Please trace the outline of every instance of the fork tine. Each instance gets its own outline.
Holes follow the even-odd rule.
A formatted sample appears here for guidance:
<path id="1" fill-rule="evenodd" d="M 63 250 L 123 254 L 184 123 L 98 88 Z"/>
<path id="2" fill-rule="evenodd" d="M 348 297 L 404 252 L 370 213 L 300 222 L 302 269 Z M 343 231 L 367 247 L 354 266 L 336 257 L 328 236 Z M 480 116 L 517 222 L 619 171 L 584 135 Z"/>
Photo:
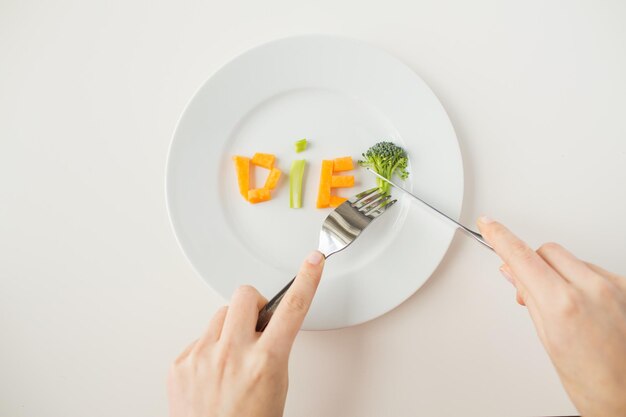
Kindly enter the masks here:
<path id="1" fill-rule="evenodd" d="M 395 199 L 390 201 L 386 201 L 367 213 L 365 214 L 368 216 L 372 218 L 373 219 L 378 217 L 379 216 L 390 207 L 397 202 L 397 199 Z"/>
<path id="2" fill-rule="evenodd" d="M 365 198 L 353 205 L 354 208 L 362 212 L 364 207 L 369 206 L 373 203 L 377 202 L 384 195 L 381 193 L 377 192 Z"/>
<path id="3" fill-rule="evenodd" d="M 378 200 L 384 195 L 380 190 L 377 190 L 367 195 L 363 198 L 357 201 L 356 203 L 352 204 L 353 207 L 359 210 L 360 210 L 364 207 Z"/>
<path id="4" fill-rule="evenodd" d="M 369 212 L 373 209 L 377 208 L 382 204 L 391 198 L 391 197 L 392 196 L 381 193 L 375 198 L 363 205 L 359 208 L 358 209 L 360 212 L 365 213 Z"/>
<path id="5" fill-rule="evenodd" d="M 378 191 L 378 187 L 375 187 L 357 194 L 348 200 L 351 205 L 357 204 L 358 203 L 364 199 L 370 196 L 377 191 Z"/>

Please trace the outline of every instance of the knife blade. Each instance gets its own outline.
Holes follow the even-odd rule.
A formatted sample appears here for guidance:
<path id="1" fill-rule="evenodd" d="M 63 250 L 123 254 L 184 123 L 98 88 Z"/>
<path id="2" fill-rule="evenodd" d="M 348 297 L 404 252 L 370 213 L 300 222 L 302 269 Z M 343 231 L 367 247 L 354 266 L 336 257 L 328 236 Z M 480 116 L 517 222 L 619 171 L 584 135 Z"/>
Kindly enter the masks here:
<path id="1" fill-rule="evenodd" d="M 456 229 L 459 229 L 489 249 L 494 251 L 493 247 L 488 244 L 484 239 L 481 234 L 478 233 L 461 224 L 433 206 L 407 190 L 369 168 L 365 168 L 370 172 L 382 180 L 388 183 L 395 188 L 403 192 L 411 197 L 416 201 L 418 201 L 424 207 L 428 209 L 432 212 L 437 213 L 438 217 Z"/>

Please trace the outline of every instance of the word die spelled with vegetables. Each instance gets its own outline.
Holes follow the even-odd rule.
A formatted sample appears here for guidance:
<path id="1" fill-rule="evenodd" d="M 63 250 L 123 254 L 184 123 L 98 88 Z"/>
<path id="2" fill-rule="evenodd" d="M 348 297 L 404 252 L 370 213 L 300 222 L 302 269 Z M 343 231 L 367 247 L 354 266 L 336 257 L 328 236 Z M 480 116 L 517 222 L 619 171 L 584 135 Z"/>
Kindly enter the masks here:
<path id="1" fill-rule="evenodd" d="M 282 172 L 274 166 L 275 160 L 275 155 L 263 153 L 256 153 L 251 159 L 243 156 L 234 156 L 239 190 L 244 199 L 254 204 L 270 200 L 272 191 L 276 187 Z M 349 156 L 327 160 L 322 160 L 316 208 L 337 207 L 348 199 L 332 194 L 333 188 L 343 188 L 354 187 L 355 179 L 353 175 L 336 174 L 354 169 L 353 159 Z M 391 179 L 395 174 L 403 180 L 409 177 L 408 165 L 409 161 L 407 152 L 401 147 L 392 142 L 384 141 L 377 143 L 362 154 L 363 159 L 358 161 L 359 165 L 370 169 L 387 179 Z M 303 179 L 306 161 L 302 159 L 293 161 L 289 175 L 290 203 L 290 208 L 302 208 L 302 191 Z M 250 165 L 261 167 L 270 171 L 263 188 L 250 189 Z M 377 187 L 385 194 L 390 194 L 390 183 L 377 177 Z M 307 149 L 307 139 L 301 139 L 294 144 L 295 151 L 299 153 Z"/>
<path id="2" fill-rule="evenodd" d="M 240 194 L 247 201 L 254 204 L 270 200 L 272 191 L 276 188 L 282 172 L 274 164 L 276 160 L 275 155 L 266 153 L 257 153 L 251 158 L 237 155 L 233 157 Z M 330 160 L 323 160 L 321 170 L 316 206 L 319 208 L 336 207 L 348 199 L 332 194 L 332 189 L 353 187 L 355 183 L 354 175 L 335 175 L 335 173 L 353 170 L 354 166 L 351 156 L 347 156 Z M 302 193 L 303 179 L 306 161 L 302 159 L 293 161 L 289 175 L 290 197 L 290 208 L 302 208 Z M 263 187 L 251 189 L 250 185 L 251 165 L 269 170 L 268 176 Z"/>

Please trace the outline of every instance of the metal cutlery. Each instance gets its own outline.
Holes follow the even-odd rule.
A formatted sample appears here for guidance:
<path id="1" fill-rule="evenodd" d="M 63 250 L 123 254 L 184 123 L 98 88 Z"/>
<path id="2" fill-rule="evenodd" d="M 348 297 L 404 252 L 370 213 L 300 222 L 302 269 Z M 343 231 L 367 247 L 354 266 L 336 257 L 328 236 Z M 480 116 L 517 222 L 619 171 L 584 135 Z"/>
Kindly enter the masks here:
<path id="1" fill-rule="evenodd" d="M 366 169 L 379 178 L 412 197 L 417 201 L 421 203 L 422 205 L 439 214 L 441 219 L 445 221 L 449 224 L 456 229 L 459 229 L 489 249 L 493 251 L 493 249 L 484 239 L 482 235 L 472 230 L 453 219 L 448 216 L 444 213 L 402 187 L 396 184 L 390 180 L 380 175 L 374 171 L 369 168 Z"/>
<path id="2" fill-rule="evenodd" d="M 381 192 L 378 188 L 372 188 L 354 196 L 340 205 L 327 216 L 322 225 L 320 233 L 318 249 L 326 258 L 344 249 L 354 242 L 361 233 L 371 222 L 382 214 L 398 200 L 391 200 L 391 196 Z M 274 312 L 295 279 L 295 277 L 282 289 L 260 310 L 256 328 L 257 332 L 263 331 L 269 322 Z"/>

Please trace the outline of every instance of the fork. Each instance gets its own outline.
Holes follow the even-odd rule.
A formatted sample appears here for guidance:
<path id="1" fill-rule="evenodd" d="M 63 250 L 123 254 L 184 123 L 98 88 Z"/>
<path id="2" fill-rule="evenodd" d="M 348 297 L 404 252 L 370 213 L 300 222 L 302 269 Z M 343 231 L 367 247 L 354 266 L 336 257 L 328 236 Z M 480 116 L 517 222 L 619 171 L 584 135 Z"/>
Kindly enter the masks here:
<path id="1" fill-rule="evenodd" d="M 318 250 L 327 258 L 349 246 L 371 222 L 382 214 L 398 200 L 390 200 L 391 196 L 382 192 L 376 187 L 357 194 L 340 205 L 327 216 L 322 225 L 319 239 Z M 256 332 L 261 332 L 265 329 L 277 307 L 294 281 L 295 277 L 283 288 L 260 310 L 256 328 Z"/>

